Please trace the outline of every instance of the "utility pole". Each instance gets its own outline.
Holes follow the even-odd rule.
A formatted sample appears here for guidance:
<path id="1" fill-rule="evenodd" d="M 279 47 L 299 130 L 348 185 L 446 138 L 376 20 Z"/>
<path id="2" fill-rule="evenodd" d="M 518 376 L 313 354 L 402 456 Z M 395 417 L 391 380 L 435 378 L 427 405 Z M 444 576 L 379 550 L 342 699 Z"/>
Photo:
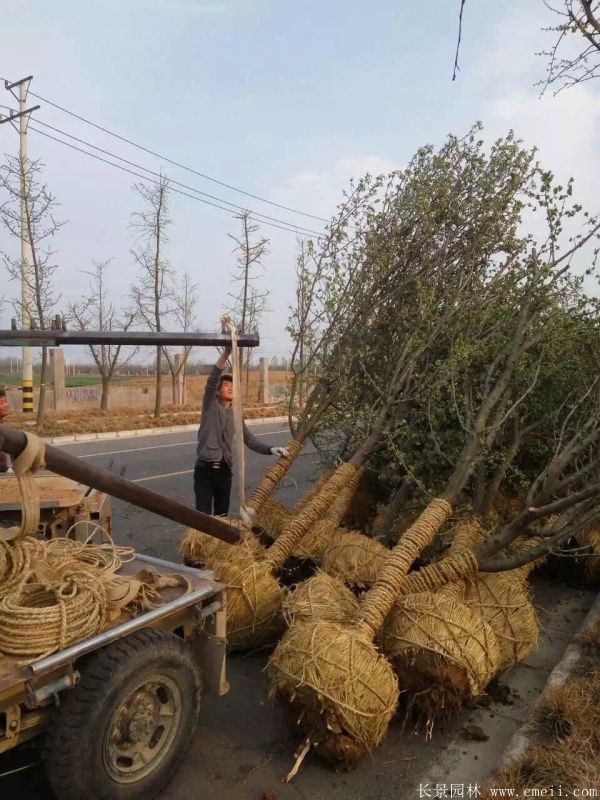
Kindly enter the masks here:
<path id="1" fill-rule="evenodd" d="M 31 244 L 27 222 L 28 179 L 27 128 L 30 114 L 40 106 L 26 108 L 27 95 L 33 75 L 28 77 L 14 83 L 5 82 L 5 87 L 19 102 L 18 112 L 0 119 L 0 123 L 10 122 L 16 129 L 14 121 L 18 118 L 19 126 L 19 157 L 21 180 L 21 270 L 22 279 L 21 294 L 21 328 L 26 329 L 31 328 L 31 319 L 30 306 L 31 301 L 30 282 L 30 269 L 32 261 Z M 22 347 L 22 412 L 29 414 L 33 413 L 33 385 L 32 350 L 28 347 Z M 18 97 L 14 92 L 18 87 Z"/>

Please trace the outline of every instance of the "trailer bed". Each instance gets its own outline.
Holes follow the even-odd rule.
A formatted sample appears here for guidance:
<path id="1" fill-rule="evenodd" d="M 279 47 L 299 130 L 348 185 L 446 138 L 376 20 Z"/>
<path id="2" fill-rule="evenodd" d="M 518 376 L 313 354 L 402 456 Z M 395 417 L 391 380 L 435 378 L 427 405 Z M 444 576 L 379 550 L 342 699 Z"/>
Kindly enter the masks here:
<path id="1" fill-rule="evenodd" d="M 165 627 L 173 631 L 189 617 L 189 607 L 201 603 L 224 589 L 223 584 L 216 583 L 211 572 L 168 562 L 148 556 L 137 554 L 135 560 L 123 566 L 117 574 L 131 575 L 146 567 L 154 567 L 161 574 L 176 574 L 186 578 L 189 588 L 186 594 L 186 586 L 164 588 L 155 602 L 157 607 L 135 616 L 124 612 L 103 631 L 52 655 L 28 665 L 21 665 L 22 658 L 0 654 L 0 704 L 15 696 L 25 694 L 28 683 L 55 673 L 60 675 L 66 668 L 70 669 L 73 660 L 136 630 L 147 627 Z"/>

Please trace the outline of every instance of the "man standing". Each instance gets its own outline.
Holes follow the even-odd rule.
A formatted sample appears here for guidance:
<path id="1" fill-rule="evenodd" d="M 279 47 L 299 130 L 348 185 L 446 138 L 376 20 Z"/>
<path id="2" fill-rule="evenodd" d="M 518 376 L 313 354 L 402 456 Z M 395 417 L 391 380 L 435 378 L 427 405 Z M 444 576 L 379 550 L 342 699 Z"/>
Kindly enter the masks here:
<path id="1" fill-rule="evenodd" d="M 215 364 L 207 380 L 203 401 L 201 422 L 198 432 L 198 441 L 194 474 L 194 486 L 196 509 L 205 513 L 223 516 L 228 514 L 232 479 L 234 423 L 232 406 L 233 402 L 233 380 L 231 374 L 222 373 L 231 352 L 231 348 L 226 348 Z M 244 443 L 253 451 L 266 455 L 288 456 L 288 449 L 281 447 L 271 447 L 257 439 L 248 429 L 244 421 L 243 426 Z"/>

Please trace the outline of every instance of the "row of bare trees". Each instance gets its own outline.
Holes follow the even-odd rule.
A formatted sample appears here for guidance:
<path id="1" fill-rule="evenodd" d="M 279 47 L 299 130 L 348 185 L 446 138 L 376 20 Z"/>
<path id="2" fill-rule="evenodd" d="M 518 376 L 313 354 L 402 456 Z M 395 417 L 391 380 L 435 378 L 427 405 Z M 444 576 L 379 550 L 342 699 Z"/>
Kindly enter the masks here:
<path id="1" fill-rule="evenodd" d="M 83 271 L 88 277 L 88 289 L 79 301 L 63 303 L 63 319 L 80 329 L 107 331 L 125 331 L 140 325 L 155 332 L 173 329 L 189 332 L 198 329 L 197 317 L 200 294 L 199 282 L 188 271 L 178 274 L 168 259 L 169 232 L 172 222 L 169 207 L 169 180 L 163 176 L 151 183 L 136 183 L 133 188 L 141 208 L 133 213 L 130 227 L 133 234 L 132 258 L 137 268 L 136 278 L 118 308 L 111 298 L 109 288 L 110 260 L 93 262 L 92 269 Z M 21 258 L 4 251 L 1 256 L 9 277 L 20 285 L 24 281 L 29 302 L 28 315 L 23 313 L 22 300 L 15 298 L 13 303 L 18 319 L 30 317 L 32 325 L 41 330 L 50 328 L 61 302 L 59 265 L 53 245 L 54 238 L 65 223 L 57 219 L 58 202 L 43 179 L 43 166 L 41 162 L 8 157 L 0 169 L 0 223 L 13 240 L 21 241 L 21 200 L 23 196 L 26 216 L 26 235 L 31 246 L 32 265 L 24 272 Z M 255 331 L 265 308 L 267 293 L 256 287 L 258 271 L 268 250 L 268 240 L 257 236 L 258 226 L 247 211 L 238 216 L 241 234 L 234 236 L 236 265 L 231 279 L 241 287 L 239 292 L 232 294 L 228 310 L 233 314 L 241 331 Z M 171 377 L 174 401 L 183 402 L 178 389 L 184 382 L 191 348 L 156 347 L 154 417 L 161 415 L 163 368 L 165 361 Z M 103 411 L 108 408 L 110 387 L 115 374 L 136 356 L 137 350 L 116 345 L 90 345 L 89 350 L 100 376 L 102 388 L 100 406 Z M 42 355 L 37 420 L 38 426 L 43 423 L 46 405 L 47 363 L 47 348 L 42 348 Z M 248 385 L 249 353 L 245 364 Z"/>

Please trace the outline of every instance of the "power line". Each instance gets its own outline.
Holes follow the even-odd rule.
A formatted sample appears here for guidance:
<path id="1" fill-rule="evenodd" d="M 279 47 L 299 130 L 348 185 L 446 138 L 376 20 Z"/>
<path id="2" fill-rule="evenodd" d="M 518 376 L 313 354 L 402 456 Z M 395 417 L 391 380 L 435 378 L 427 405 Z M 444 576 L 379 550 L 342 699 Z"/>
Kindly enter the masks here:
<path id="1" fill-rule="evenodd" d="M 53 107 L 105 133 L 166 162 L 228 189 L 281 209 L 327 223 L 328 219 L 281 204 L 222 181 L 186 165 L 169 158 L 134 141 L 112 131 L 42 96 L 30 91 L 31 95 Z"/>
<path id="2" fill-rule="evenodd" d="M 252 216 L 287 226 L 295 230 L 312 235 L 322 235 L 317 232 L 300 225 L 273 217 L 239 205 L 202 191 L 196 188 L 169 177 L 169 183 L 196 193 L 213 201 L 230 207 L 238 212 L 248 211 Z M 155 177 L 161 177 L 161 173 L 157 172 L 91 143 L 65 131 L 55 127 L 36 118 L 36 123 L 41 125 L 79 143 L 120 161 L 130 166 L 148 173 Z"/>
<path id="3" fill-rule="evenodd" d="M 208 193 L 171 178 L 167 176 L 169 184 L 178 186 L 209 199 L 204 201 L 207 204 L 234 215 L 247 210 L 250 216 L 258 222 L 275 227 L 304 236 L 321 236 L 323 232 L 316 231 L 286 220 L 282 220 L 244 207 Z M 71 134 L 63 130 L 37 119 L 37 123 L 77 142 L 124 163 L 136 169 L 141 170 L 156 178 L 162 177 L 161 173 L 155 171 Z M 99 157 L 85 150 L 44 132 L 32 126 L 31 130 L 64 145 L 116 168 L 120 168 L 118 164 Z M 171 186 L 172 191 L 194 199 L 201 200 L 201 198 L 175 189 Z M 149 180 L 147 176 L 122 168 L 121 169 L 144 180 Z M 0 107 L 10 110 L 9 106 L 0 103 Z"/>
<path id="4" fill-rule="evenodd" d="M 152 181 L 149 177 L 83 149 L 49 134 L 34 127 L 30 124 L 28 129 L 96 160 L 113 167 L 147 182 Z M 232 209 L 219 205 L 219 204 L 182 190 L 181 189 L 171 188 L 172 192 L 195 200 L 202 203 L 226 212 L 231 215 L 235 215 Z M 305 233 L 298 229 L 289 227 L 265 220 L 259 220 L 264 224 L 273 227 L 307 238 L 313 235 L 321 236 L 319 232 Z M 250 217 L 255 218 L 252 212 L 250 212 Z"/>

